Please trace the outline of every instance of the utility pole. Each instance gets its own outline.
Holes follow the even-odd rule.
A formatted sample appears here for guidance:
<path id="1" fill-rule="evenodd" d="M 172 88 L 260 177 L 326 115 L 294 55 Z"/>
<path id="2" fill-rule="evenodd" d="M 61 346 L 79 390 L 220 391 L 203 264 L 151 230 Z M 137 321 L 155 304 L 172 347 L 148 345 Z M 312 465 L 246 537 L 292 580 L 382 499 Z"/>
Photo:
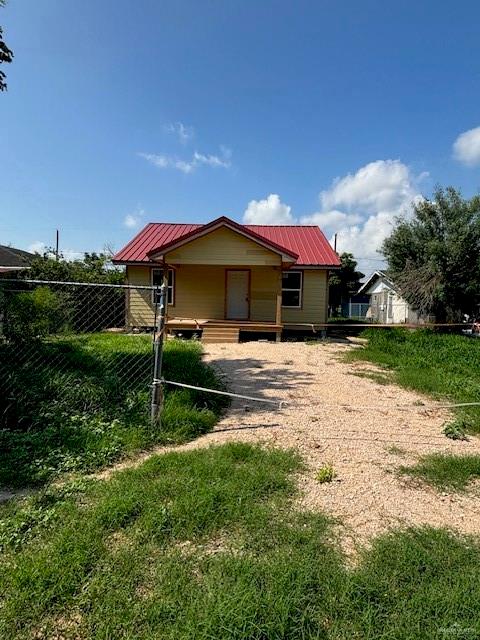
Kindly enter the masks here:
<path id="1" fill-rule="evenodd" d="M 164 272 L 162 285 L 155 290 L 156 301 L 159 293 L 160 295 L 160 302 L 158 306 L 159 311 L 157 329 L 154 346 L 154 360 L 153 377 L 151 401 L 151 421 L 153 425 L 157 425 L 160 420 L 161 413 L 163 406 L 163 391 L 161 379 L 162 372 L 163 352 L 163 346 L 165 330 L 168 274 L 168 270 Z"/>
<path id="2" fill-rule="evenodd" d="M 337 233 L 335 233 L 334 236 L 334 250 L 336 253 L 337 249 Z"/>
<path id="3" fill-rule="evenodd" d="M 55 253 L 56 261 L 60 260 L 59 259 L 59 231 L 60 230 L 56 229 L 56 246 Z"/>

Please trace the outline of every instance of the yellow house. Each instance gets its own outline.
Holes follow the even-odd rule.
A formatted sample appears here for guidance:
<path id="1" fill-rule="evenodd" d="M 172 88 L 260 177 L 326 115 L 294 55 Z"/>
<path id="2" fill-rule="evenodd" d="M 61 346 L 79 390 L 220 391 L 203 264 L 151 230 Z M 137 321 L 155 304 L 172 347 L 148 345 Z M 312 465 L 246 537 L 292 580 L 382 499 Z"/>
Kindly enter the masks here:
<path id="1" fill-rule="evenodd" d="M 207 224 L 148 223 L 114 258 L 114 263 L 126 266 L 127 282 L 132 285 L 160 285 L 165 277 L 168 281 L 167 330 L 201 331 L 203 341 L 238 341 L 240 332 L 271 333 L 279 340 L 283 329 L 306 329 L 325 323 L 327 318 L 329 270 L 339 268 L 340 260 L 318 227 L 297 225 L 279 226 L 242 225 L 223 216 Z M 130 328 L 152 328 L 155 322 L 156 292 L 131 288 L 127 300 L 127 322 Z"/>

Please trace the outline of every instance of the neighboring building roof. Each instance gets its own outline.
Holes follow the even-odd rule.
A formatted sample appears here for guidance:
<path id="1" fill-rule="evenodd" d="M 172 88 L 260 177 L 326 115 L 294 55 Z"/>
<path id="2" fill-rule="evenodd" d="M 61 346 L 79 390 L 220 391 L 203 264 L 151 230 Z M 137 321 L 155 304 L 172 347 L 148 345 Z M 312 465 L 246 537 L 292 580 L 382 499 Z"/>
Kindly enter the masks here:
<path id="1" fill-rule="evenodd" d="M 0 245 L 0 272 L 5 272 L 18 270 L 28 268 L 32 259 L 34 258 L 34 254 L 8 246 Z"/>
<path id="2" fill-rule="evenodd" d="M 397 287 L 391 279 L 382 271 L 375 271 L 360 288 L 356 295 L 366 293 L 375 282 L 376 280 L 381 279 L 386 286 L 394 291 L 398 291 Z"/>
<path id="3" fill-rule="evenodd" d="M 291 257 L 297 266 L 313 266 L 336 267 L 340 266 L 340 260 L 328 242 L 321 230 L 316 226 L 290 225 L 242 225 L 227 218 L 223 217 L 206 224 L 149 223 L 121 250 L 113 258 L 113 263 L 152 263 L 151 256 L 155 254 L 159 255 L 165 248 L 170 250 L 184 239 L 189 241 L 201 234 L 202 230 L 206 232 L 223 224 L 269 246 L 275 251 L 284 253 Z"/>

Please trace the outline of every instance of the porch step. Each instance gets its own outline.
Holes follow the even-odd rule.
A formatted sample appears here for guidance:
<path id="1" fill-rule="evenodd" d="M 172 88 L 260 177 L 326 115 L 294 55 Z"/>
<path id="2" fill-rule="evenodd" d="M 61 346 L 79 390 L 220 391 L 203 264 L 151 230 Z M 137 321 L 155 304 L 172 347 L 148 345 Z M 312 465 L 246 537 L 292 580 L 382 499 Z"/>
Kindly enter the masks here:
<path id="1" fill-rule="evenodd" d="M 202 343 L 239 343 L 239 327 L 212 327 L 204 326 L 202 334 Z"/>

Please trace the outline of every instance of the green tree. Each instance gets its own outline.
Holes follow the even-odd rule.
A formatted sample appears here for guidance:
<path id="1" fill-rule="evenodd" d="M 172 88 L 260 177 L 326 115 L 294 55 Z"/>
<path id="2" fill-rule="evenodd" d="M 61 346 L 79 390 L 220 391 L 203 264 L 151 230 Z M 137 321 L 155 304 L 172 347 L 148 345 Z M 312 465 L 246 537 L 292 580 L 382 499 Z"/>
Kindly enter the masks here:
<path id="1" fill-rule="evenodd" d="M 11 63 L 13 59 L 13 53 L 6 44 L 3 39 L 3 30 L 0 26 L 0 64 L 5 63 Z M 4 91 L 7 89 L 7 85 L 5 81 L 6 77 L 5 73 L 0 70 L 0 91 Z M 5 5 L 5 0 L 0 0 L 0 7 Z"/>
<path id="2" fill-rule="evenodd" d="M 360 281 L 364 276 L 364 274 L 356 270 L 357 266 L 357 262 L 352 253 L 345 252 L 340 255 L 341 268 L 332 273 L 329 282 L 329 300 L 330 306 L 336 309 L 344 302 L 347 302 L 351 295 L 355 294 L 359 290 Z"/>
<path id="3" fill-rule="evenodd" d="M 123 284 L 126 277 L 122 268 L 114 267 L 111 262 L 111 255 L 107 253 L 84 253 L 83 259 L 77 259 L 72 261 L 66 260 L 60 255 L 57 261 L 52 251 L 48 250 L 43 255 L 37 254 L 31 263 L 29 271 L 22 272 L 24 278 L 40 280 L 47 280 L 115 284 Z"/>
<path id="4" fill-rule="evenodd" d="M 401 289 L 403 295 L 411 305 L 423 314 L 433 314 L 438 321 L 458 321 L 463 314 L 474 315 L 478 313 L 480 301 L 480 195 L 465 200 L 459 191 L 451 187 L 445 189 L 437 187 L 431 200 L 422 200 L 414 204 L 412 219 L 399 219 L 393 232 L 384 242 L 382 249 L 388 264 L 388 273 Z"/>

